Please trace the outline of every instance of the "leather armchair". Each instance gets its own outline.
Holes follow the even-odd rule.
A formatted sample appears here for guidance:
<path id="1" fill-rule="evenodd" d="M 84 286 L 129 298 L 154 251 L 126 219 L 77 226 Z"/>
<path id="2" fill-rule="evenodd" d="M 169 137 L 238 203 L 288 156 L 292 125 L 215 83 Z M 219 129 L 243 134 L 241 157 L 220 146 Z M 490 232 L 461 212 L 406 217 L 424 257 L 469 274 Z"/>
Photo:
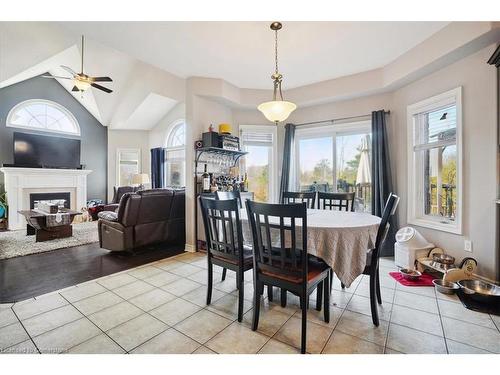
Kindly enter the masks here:
<path id="1" fill-rule="evenodd" d="M 118 208 L 121 199 L 124 194 L 129 193 L 135 192 L 139 189 L 138 188 L 133 186 L 114 186 L 114 192 L 113 197 L 111 202 L 106 205 L 105 204 L 104 211 L 116 211 Z"/>
<path id="2" fill-rule="evenodd" d="M 124 193 L 115 215 L 107 215 L 101 212 L 98 226 L 100 247 L 113 251 L 129 251 L 141 247 L 157 243 L 185 244 L 185 190 L 157 189 L 139 191 L 135 193 Z"/>

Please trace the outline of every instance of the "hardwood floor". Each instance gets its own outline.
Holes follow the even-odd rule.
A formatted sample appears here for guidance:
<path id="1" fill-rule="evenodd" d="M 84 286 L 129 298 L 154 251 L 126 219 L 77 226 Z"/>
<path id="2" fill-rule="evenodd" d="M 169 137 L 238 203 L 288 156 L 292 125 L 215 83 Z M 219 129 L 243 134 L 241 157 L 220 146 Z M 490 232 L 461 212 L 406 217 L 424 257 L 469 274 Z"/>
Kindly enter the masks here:
<path id="1" fill-rule="evenodd" d="M 110 252 L 100 248 L 98 243 L 84 245 L 15 258 L 0 260 L 0 303 L 10 303 L 26 299 L 93 279 L 135 267 L 184 252 L 184 245 L 154 245 L 134 253 Z"/>

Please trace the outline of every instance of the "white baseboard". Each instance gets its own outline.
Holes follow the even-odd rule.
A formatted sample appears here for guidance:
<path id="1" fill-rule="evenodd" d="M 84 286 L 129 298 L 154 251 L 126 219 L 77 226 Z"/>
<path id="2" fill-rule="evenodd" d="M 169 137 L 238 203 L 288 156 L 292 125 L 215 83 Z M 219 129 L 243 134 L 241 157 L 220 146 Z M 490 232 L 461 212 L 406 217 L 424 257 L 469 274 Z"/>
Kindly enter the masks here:
<path id="1" fill-rule="evenodd" d="M 196 252 L 196 250 L 194 246 L 195 245 L 187 244 L 186 242 L 185 247 L 185 251 L 188 252 Z"/>

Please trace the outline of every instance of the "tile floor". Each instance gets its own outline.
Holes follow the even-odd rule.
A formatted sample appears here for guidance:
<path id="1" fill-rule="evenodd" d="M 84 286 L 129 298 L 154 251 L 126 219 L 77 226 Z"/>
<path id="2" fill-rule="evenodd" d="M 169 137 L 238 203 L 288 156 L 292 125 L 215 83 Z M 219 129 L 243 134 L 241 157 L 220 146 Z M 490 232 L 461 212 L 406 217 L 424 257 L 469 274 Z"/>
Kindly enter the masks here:
<path id="1" fill-rule="evenodd" d="M 237 298 L 234 274 L 229 272 L 225 282 L 220 281 L 221 268 L 216 268 L 217 275 L 211 306 L 205 306 L 206 260 L 202 253 L 186 253 L 18 303 L 0 305 L 0 353 L 191 353 L 195 354 L 224 353 L 297 353 L 300 345 L 300 315 L 297 297 L 289 295 L 287 308 L 280 308 L 277 290 L 274 304 L 263 298 L 259 328 L 256 332 L 251 331 L 253 286 L 251 272 L 246 273 L 244 319 L 242 323 L 236 322 Z M 376 354 L 421 353 L 500 353 L 500 317 L 466 310 L 455 296 L 436 295 L 433 288 L 412 288 L 399 285 L 387 274 L 395 268 L 391 259 L 381 259 L 381 279 L 383 304 L 380 310 L 381 323 L 378 328 L 371 323 L 367 277 L 360 276 L 349 288 L 341 290 L 339 280 L 334 280 L 330 324 L 324 323 L 321 313 L 313 309 L 309 311 L 307 351 L 311 353 L 372 353 Z"/>

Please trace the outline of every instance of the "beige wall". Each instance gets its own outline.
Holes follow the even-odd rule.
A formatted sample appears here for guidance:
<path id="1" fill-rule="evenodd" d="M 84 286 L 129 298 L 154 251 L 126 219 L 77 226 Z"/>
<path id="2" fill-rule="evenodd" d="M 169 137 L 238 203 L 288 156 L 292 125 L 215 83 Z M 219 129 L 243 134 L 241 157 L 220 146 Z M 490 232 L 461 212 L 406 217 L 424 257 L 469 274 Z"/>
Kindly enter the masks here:
<path id="1" fill-rule="evenodd" d="M 457 87 L 462 86 L 463 120 L 463 157 L 464 179 L 463 236 L 422 228 L 417 228 L 428 240 L 442 247 L 459 259 L 468 256 L 476 258 L 479 264 L 479 274 L 494 279 L 499 266 L 496 251 L 496 207 L 495 202 L 497 191 L 497 117 L 496 109 L 497 97 L 496 69 L 485 63 L 494 51 L 494 46 L 490 46 L 466 58 L 394 92 L 391 113 L 391 122 L 393 138 L 391 142 L 392 157 L 396 164 L 396 181 L 397 191 L 402 198 L 399 210 L 399 218 L 402 225 L 406 223 L 407 201 L 407 153 L 406 140 L 407 134 L 406 109 L 408 105 Z M 466 236 L 473 241 L 473 253 L 468 253 L 463 250 Z"/>
<path id="2" fill-rule="evenodd" d="M 185 105 L 183 102 L 178 104 L 168 112 L 166 116 L 154 127 L 149 131 L 149 148 L 166 147 L 166 139 L 171 125 L 178 120 L 185 119 L 186 115 L 185 110 Z"/>
<path id="3" fill-rule="evenodd" d="M 124 130 L 114 130 L 108 129 L 108 201 L 112 199 L 113 193 L 113 188 L 116 184 L 116 176 L 117 172 L 116 163 L 117 150 L 120 148 L 141 148 L 141 173 L 150 173 L 150 161 L 149 136 L 148 131 Z"/>
<path id="4" fill-rule="evenodd" d="M 404 226 L 407 222 L 407 165 L 406 110 L 408 105 L 457 87 L 462 86 L 463 90 L 464 184 L 463 235 L 455 235 L 440 231 L 416 227 L 428 240 L 443 248 L 458 259 L 468 256 L 476 258 L 479 264 L 479 274 L 494 280 L 500 264 L 496 252 L 496 208 L 495 201 L 497 194 L 497 129 L 496 108 L 497 96 L 496 70 L 485 63 L 494 51 L 494 46 L 490 46 L 457 62 L 392 92 L 320 105 L 300 108 L 293 113 L 287 122 L 298 123 L 369 114 L 374 110 L 384 109 L 391 111 L 388 120 L 388 135 L 395 192 L 402 197 L 398 211 L 399 225 Z M 244 124 L 258 120 L 260 115 L 257 110 L 234 111 L 235 123 Z M 465 237 L 473 241 L 473 253 L 468 253 L 463 250 Z M 283 140 L 279 141 L 279 153 L 282 157 Z"/>
<path id="5" fill-rule="evenodd" d="M 186 142 L 187 146 L 186 151 L 186 163 L 187 169 L 186 180 L 186 250 L 194 250 L 195 240 L 195 231 L 194 204 L 195 188 L 192 170 L 194 166 L 195 154 L 193 145 L 195 141 L 201 139 L 202 133 L 208 131 L 209 124 L 213 124 L 215 128 L 220 123 L 228 123 L 233 124 L 233 118 L 231 108 L 223 104 L 197 95 L 193 92 L 188 83 L 188 94 L 186 97 L 186 119 L 187 127 Z M 204 238 L 201 219 L 198 223 L 198 235 Z"/>

